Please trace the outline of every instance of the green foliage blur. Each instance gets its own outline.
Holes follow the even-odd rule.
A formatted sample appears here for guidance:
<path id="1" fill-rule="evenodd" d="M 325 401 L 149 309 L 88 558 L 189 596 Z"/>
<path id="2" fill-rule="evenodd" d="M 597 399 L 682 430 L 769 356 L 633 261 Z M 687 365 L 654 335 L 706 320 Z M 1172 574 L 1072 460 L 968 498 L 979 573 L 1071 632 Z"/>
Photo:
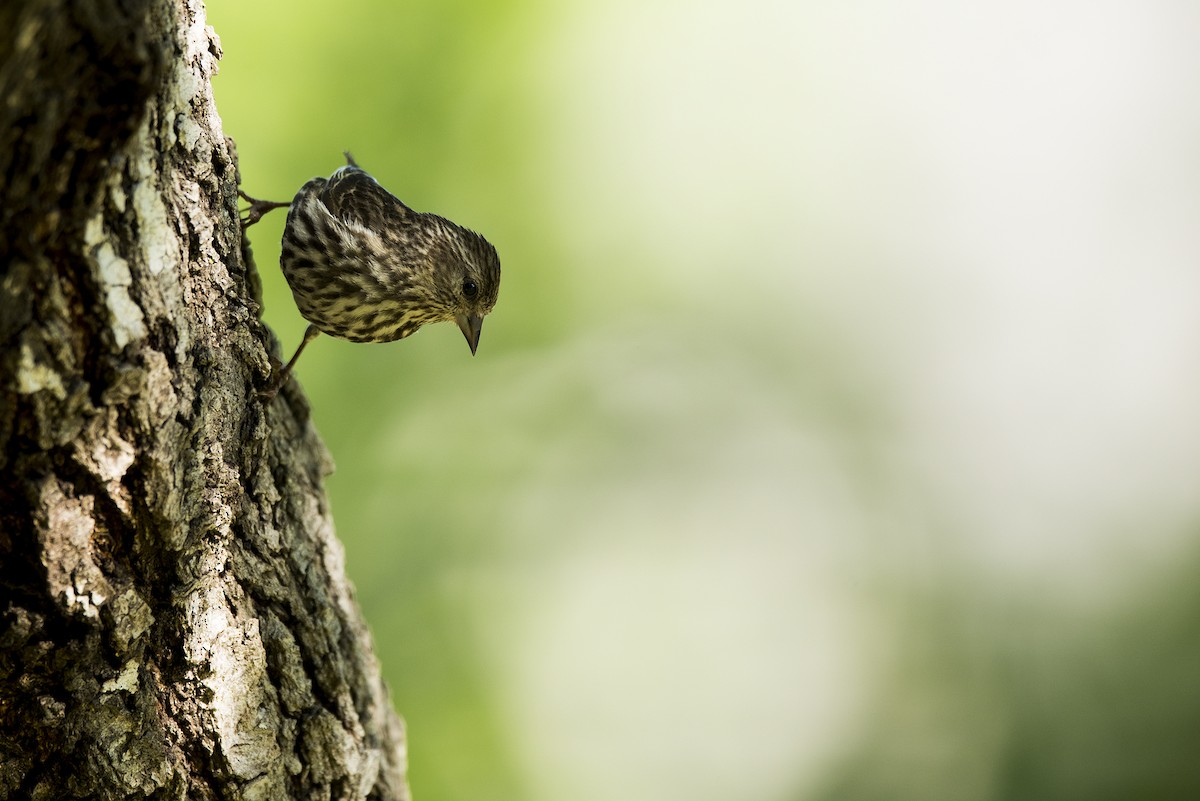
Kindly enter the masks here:
<path id="1" fill-rule="evenodd" d="M 504 265 L 500 294 L 474 359 L 454 325 L 434 325 L 401 342 L 367 346 L 318 337 L 296 372 L 337 468 L 328 482 L 336 528 L 396 706 L 408 724 L 412 784 L 418 800 L 746 801 L 1200 798 L 1200 595 L 1196 590 L 1200 512 L 1200 274 L 1195 269 L 1196 158 L 1196 16 L 1176 8 L 1060 1 L 999 7 L 935 2 L 828 4 L 743 0 L 595 0 L 556 5 L 508 0 L 282 2 L 209 1 L 208 14 L 225 51 L 214 85 L 226 135 L 236 140 L 245 192 L 286 201 L 308 177 L 330 174 L 347 150 L 401 200 L 484 233 Z M 280 211 L 250 229 L 270 324 L 286 359 L 305 330 L 277 266 Z"/>

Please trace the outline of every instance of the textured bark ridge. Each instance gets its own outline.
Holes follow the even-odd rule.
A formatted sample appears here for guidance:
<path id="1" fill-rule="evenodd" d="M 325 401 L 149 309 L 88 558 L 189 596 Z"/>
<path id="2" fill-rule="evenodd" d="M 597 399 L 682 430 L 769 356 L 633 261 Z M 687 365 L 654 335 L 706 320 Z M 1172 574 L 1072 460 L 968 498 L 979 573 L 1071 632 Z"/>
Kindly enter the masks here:
<path id="1" fill-rule="evenodd" d="M 403 731 L 383 688 L 369 637 L 346 580 L 322 485 L 331 465 L 294 384 L 265 406 L 255 393 L 269 377 L 268 333 L 258 319 L 257 280 L 236 220 L 236 159 L 223 134 L 209 87 L 220 50 L 199 0 L 10 0 L 0 5 L 0 528 L 0 798 L 406 798 Z"/>

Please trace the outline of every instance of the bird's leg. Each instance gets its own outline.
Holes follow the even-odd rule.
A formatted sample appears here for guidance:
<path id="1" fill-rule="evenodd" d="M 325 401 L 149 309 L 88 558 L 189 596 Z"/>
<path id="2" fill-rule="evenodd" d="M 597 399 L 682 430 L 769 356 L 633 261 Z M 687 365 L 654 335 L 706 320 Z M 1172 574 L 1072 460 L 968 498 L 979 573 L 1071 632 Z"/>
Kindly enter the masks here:
<path id="1" fill-rule="evenodd" d="M 287 364 L 273 376 L 271 381 L 265 389 L 259 392 L 260 398 L 267 401 L 273 399 L 278 392 L 289 379 L 294 366 L 305 347 L 320 334 L 320 330 L 314 325 L 310 324 L 307 328 L 301 343 L 293 356 Z"/>
<path id="2" fill-rule="evenodd" d="M 280 202 L 266 201 L 253 198 L 239 189 L 237 195 L 251 204 L 245 211 L 245 215 L 241 218 L 243 230 L 257 222 L 268 212 L 278 208 L 288 208 L 292 202 Z"/>

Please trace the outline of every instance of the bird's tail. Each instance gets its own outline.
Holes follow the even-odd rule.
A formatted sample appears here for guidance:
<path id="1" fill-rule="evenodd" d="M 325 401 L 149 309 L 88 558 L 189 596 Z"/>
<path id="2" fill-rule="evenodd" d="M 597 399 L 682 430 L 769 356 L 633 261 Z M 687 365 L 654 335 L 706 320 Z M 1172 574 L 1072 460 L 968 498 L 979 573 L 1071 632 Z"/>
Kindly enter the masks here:
<path id="1" fill-rule="evenodd" d="M 348 150 L 343 152 L 349 166 L 361 169 L 349 151 Z"/>

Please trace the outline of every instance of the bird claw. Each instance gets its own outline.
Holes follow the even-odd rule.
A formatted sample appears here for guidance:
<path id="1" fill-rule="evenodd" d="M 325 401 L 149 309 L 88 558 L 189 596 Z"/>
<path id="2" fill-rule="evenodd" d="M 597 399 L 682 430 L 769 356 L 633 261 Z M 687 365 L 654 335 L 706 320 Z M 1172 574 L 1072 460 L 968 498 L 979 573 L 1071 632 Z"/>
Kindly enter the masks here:
<path id="1" fill-rule="evenodd" d="M 280 390 L 287 382 L 291 376 L 289 371 L 276 370 L 273 374 L 268 385 L 256 393 L 260 401 L 267 403 L 274 399 Z"/>
<path id="2" fill-rule="evenodd" d="M 244 216 L 240 217 L 243 230 L 256 223 L 267 213 L 278 208 L 286 208 L 290 206 L 291 202 L 279 202 L 267 201 L 254 198 L 239 189 L 238 196 L 251 204 L 244 212 Z"/>

